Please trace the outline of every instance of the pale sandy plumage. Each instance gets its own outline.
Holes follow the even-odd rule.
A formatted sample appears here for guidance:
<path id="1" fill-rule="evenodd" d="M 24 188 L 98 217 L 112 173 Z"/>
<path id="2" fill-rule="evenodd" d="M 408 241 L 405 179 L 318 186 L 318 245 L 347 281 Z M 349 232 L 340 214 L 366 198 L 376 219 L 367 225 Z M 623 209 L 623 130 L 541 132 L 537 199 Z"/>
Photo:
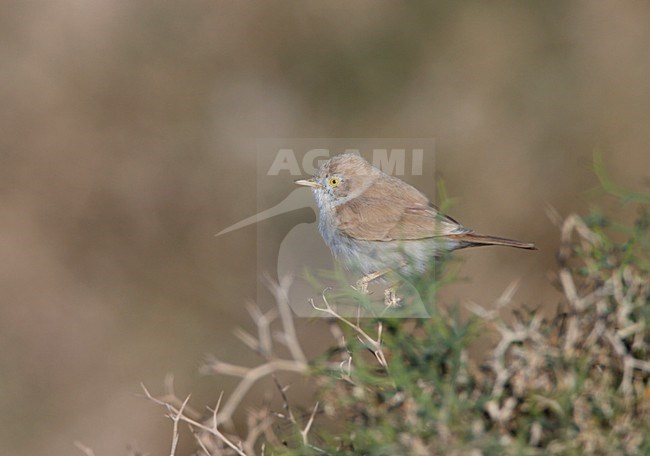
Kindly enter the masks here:
<path id="1" fill-rule="evenodd" d="M 423 193 L 400 179 L 386 174 L 374 167 L 363 158 L 354 154 L 343 154 L 331 158 L 320 167 L 311 180 L 303 180 L 296 183 L 311 186 L 320 210 L 319 229 L 325 241 L 336 257 L 342 260 L 348 267 L 358 269 L 367 274 L 385 268 L 393 269 L 409 263 L 408 272 L 423 272 L 434 257 L 445 251 L 468 247 L 487 245 L 499 245 L 525 249 L 535 249 L 534 244 L 493 236 L 480 235 L 465 227 L 451 217 L 441 214 Z"/>

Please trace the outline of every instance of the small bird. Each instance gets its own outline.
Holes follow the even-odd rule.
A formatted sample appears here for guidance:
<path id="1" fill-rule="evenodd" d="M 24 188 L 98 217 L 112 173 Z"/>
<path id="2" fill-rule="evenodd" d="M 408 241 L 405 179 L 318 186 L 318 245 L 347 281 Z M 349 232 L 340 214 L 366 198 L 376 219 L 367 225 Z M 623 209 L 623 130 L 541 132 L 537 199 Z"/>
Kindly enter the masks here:
<path id="1" fill-rule="evenodd" d="M 359 290 L 367 293 L 367 284 L 384 276 L 389 272 L 398 270 L 405 275 L 423 274 L 430 266 L 434 258 L 446 252 L 469 247 L 489 245 L 499 245 L 532 250 L 536 249 L 534 244 L 505 238 L 477 234 L 450 217 L 442 214 L 423 193 L 400 179 L 386 174 L 356 154 L 346 153 L 333 157 L 321 165 L 311 179 L 294 181 L 296 184 L 311 187 L 319 209 L 319 231 L 335 257 L 348 269 L 365 275 L 357 284 Z M 386 305 L 395 304 L 394 289 L 385 291 Z"/>

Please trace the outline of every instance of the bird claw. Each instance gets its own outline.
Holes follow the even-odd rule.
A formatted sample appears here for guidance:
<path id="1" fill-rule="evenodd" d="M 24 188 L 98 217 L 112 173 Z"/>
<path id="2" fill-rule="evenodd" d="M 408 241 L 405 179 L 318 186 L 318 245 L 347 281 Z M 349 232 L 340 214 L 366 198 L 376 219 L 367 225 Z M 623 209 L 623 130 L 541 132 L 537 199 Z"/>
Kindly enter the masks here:
<path id="1" fill-rule="evenodd" d="M 390 269 L 388 269 L 379 271 L 366 275 L 357 281 L 355 286 L 351 287 L 360 293 L 366 295 L 371 294 L 368 289 L 368 284 L 374 280 L 378 279 L 390 272 Z"/>
<path id="2" fill-rule="evenodd" d="M 387 308 L 395 308 L 399 307 L 402 300 L 402 298 L 397 297 L 395 290 L 393 288 L 389 288 L 384 291 L 384 302 Z"/>
<path id="3" fill-rule="evenodd" d="M 367 275 L 358 280 L 355 285 L 350 287 L 364 295 L 370 295 L 371 293 L 368 288 L 370 282 L 386 274 L 388 271 L 381 271 Z M 384 290 L 384 303 L 387 308 L 396 308 L 401 306 L 402 298 L 397 297 L 395 289 L 397 287 L 393 286 Z"/>
<path id="4" fill-rule="evenodd" d="M 359 280 L 358 280 L 354 286 L 351 286 L 351 288 L 360 293 L 364 295 L 369 295 L 370 293 L 368 289 L 368 285 L 369 281 L 366 277 L 364 277 Z"/>

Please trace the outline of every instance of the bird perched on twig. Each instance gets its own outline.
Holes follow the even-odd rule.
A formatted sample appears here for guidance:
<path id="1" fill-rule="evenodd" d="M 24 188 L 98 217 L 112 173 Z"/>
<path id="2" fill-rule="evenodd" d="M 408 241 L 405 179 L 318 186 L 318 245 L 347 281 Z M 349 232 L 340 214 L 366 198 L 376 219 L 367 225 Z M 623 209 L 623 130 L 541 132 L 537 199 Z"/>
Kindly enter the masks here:
<path id="1" fill-rule="evenodd" d="M 445 252 L 463 248 L 490 245 L 499 245 L 532 250 L 536 249 L 534 244 L 501 237 L 477 234 L 452 218 L 441 213 L 423 193 L 400 179 L 383 172 L 356 154 L 347 153 L 335 156 L 322 164 L 310 180 L 296 180 L 296 184 L 311 187 L 319 209 L 319 232 L 337 260 L 341 261 L 346 268 L 362 273 L 364 277 L 357 283 L 359 289 L 366 293 L 368 283 L 384 276 L 390 271 L 399 271 L 405 275 L 423 274 L 430 265 L 433 259 Z M 386 305 L 395 305 L 399 301 L 394 294 L 394 290 L 388 289 L 386 293 Z"/>

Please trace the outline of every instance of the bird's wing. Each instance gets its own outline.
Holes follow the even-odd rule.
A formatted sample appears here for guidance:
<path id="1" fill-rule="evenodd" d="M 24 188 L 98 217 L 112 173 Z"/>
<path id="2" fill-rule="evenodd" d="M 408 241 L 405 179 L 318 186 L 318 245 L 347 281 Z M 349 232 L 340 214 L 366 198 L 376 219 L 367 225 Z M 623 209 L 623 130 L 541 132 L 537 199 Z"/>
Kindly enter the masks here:
<path id="1" fill-rule="evenodd" d="M 413 206 L 405 208 L 402 216 L 398 223 L 389 231 L 388 236 L 390 240 L 409 240 L 465 233 L 471 230 L 462 226 L 452 219 L 440 213 L 435 206 L 428 205 L 426 206 Z"/>
<path id="2" fill-rule="evenodd" d="M 421 239 L 452 234 L 458 234 L 470 231 L 451 218 L 440 214 L 436 207 L 429 202 L 426 196 L 413 187 L 398 179 L 392 177 L 388 179 L 378 179 L 361 195 L 336 207 L 337 215 L 337 229 L 347 236 L 359 240 L 384 241 Z"/>

